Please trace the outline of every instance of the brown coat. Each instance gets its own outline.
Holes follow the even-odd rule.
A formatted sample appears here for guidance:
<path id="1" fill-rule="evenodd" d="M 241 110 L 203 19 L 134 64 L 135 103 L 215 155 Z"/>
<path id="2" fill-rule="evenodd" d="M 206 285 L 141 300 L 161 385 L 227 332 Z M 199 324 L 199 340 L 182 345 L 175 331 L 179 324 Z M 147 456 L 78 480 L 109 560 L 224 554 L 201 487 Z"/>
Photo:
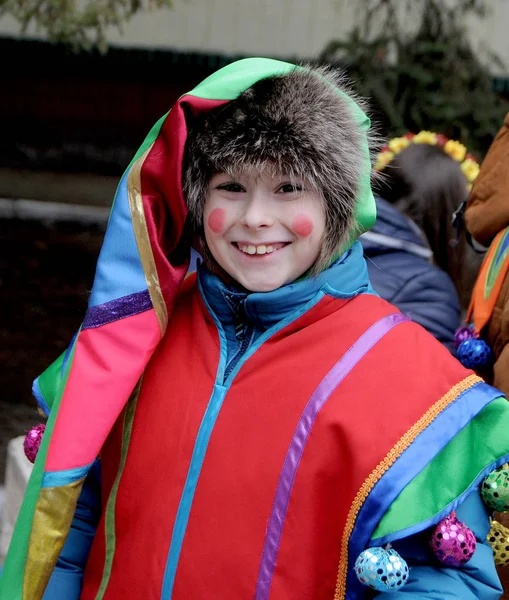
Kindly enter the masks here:
<path id="1" fill-rule="evenodd" d="M 509 113 L 508 113 L 482 164 L 480 172 L 472 190 L 465 213 L 466 227 L 474 239 L 487 247 L 495 235 L 501 230 L 509 225 Z M 493 373 L 487 376 L 487 380 L 509 396 L 509 275 L 504 282 L 490 321 L 483 331 L 483 336 L 493 349 L 495 357 Z"/>
<path id="2" fill-rule="evenodd" d="M 499 231 L 509 225 L 509 113 L 508 113 L 482 164 L 481 169 L 470 195 L 465 214 L 466 227 L 474 239 L 487 247 Z M 505 280 L 493 311 L 492 317 L 483 331 L 483 336 L 493 349 L 496 358 L 492 373 L 481 373 L 487 381 L 509 396 L 509 275 Z M 509 567 L 497 568 L 504 590 L 501 600 L 509 600 Z M 509 528 L 509 513 L 495 513 L 494 518 Z"/>

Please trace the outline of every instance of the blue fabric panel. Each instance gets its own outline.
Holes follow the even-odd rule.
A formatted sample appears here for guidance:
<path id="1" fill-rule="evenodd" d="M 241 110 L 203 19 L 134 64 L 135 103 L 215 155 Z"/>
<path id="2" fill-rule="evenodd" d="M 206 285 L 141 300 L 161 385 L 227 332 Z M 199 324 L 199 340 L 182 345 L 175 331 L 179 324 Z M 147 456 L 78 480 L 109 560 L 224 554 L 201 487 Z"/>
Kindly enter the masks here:
<path id="1" fill-rule="evenodd" d="M 49 416 L 50 410 L 46 402 L 45 401 L 39 386 L 39 378 L 36 378 L 33 383 L 32 388 L 32 393 L 36 400 L 39 406 L 46 416 Z"/>
<path id="2" fill-rule="evenodd" d="M 147 290 L 147 285 L 135 238 L 129 206 L 127 184 L 128 173 L 126 173 L 120 181 L 110 219 L 99 257 L 92 292 L 89 303 L 89 308 L 98 305 L 138 292 Z"/>
<path id="3" fill-rule="evenodd" d="M 89 472 L 91 465 L 86 465 L 88 466 L 61 471 L 51 472 L 44 472 L 42 481 L 41 488 L 58 487 L 77 481 L 85 476 Z"/>

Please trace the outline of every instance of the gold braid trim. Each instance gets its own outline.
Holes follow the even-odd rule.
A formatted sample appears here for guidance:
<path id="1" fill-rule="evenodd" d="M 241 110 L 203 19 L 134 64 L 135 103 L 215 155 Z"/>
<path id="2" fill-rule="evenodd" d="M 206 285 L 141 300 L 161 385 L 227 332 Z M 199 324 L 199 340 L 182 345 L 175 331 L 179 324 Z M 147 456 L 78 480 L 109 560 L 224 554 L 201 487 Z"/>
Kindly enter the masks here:
<path id="1" fill-rule="evenodd" d="M 419 434 L 430 425 L 437 416 L 453 401 L 462 393 L 483 380 L 475 375 L 470 375 L 455 385 L 422 416 L 403 436 L 371 473 L 362 485 L 353 502 L 348 514 L 342 540 L 335 595 L 333 600 L 341 600 L 345 599 L 348 562 L 348 546 L 350 537 L 354 527 L 357 516 L 364 502 L 375 485 L 385 473 L 394 463 L 404 450 L 408 448 Z"/>
<path id="2" fill-rule="evenodd" d="M 134 163 L 129 171 L 128 178 L 128 195 L 130 211 L 136 240 L 141 261 L 145 276 L 150 297 L 155 310 L 160 327 L 161 335 L 164 335 L 166 329 L 168 318 L 166 306 L 161 289 L 154 258 L 150 242 L 142 200 L 141 181 L 141 170 L 145 160 L 152 148 L 152 144 Z"/>

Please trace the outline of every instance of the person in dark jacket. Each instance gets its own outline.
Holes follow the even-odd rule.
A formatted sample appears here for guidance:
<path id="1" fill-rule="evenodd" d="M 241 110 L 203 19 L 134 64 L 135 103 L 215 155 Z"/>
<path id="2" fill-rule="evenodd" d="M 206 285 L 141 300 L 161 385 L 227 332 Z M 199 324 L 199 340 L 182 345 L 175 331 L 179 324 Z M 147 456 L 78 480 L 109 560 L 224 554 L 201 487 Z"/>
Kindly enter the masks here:
<path id="1" fill-rule="evenodd" d="M 374 289 L 381 297 L 395 305 L 405 314 L 425 328 L 452 351 L 454 333 L 460 322 L 460 305 L 455 286 L 447 273 L 433 264 L 433 254 L 423 234 L 413 221 L 383 199 L 377 198 L 377 220 L 374 227 L 360 237 L 367 262 L 369 277 Z"/>
<path id="2" fill-rule="evenodd" d="M 465 294 L 465 236 L 457 236 L 452 217 L 468 194 L 468 187 L 478 174 L 478 164 L 467 152 L 462 144 L 431 132 L 423 131 L 418 134 L 395 138 L 380 154 L 375 168 L 383 174 L 376 183 L 378 218 L 375 226 L 362 241 L 368 261 L 369 276 L 375 291 L 425 328 L 452 351 L 454 350 L 454 334 L 461 322 L 462 299 Z"/>

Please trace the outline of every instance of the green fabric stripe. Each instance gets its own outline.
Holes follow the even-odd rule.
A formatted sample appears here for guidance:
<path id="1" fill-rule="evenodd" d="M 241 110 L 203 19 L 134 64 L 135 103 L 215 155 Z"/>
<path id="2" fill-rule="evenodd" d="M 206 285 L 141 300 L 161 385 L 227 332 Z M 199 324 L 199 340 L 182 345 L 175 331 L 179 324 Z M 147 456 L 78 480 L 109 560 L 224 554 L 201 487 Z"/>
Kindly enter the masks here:
<path id="1" fill-rule="evenodd" d="M 205 79 L 186 95 L 190 95 L 212 100 L 232 100 L 236 98 L 243 92 L 260 80 L 268 77 L 285 74 L 295 70 L 296 66 L 292 64 L 272 59 L 258 58 L 248 58 L 232 63 L 217 71 Z"/>
<path id="2" fill-rule="evenodd" d="M 148 149 L 158 136 L 163 123 L 169 113 L 169 111 L 161 117 L 153 126 L 138 150 L 129 164 L 125 172 L 127 172 L 135 161 Z"/>
<path id="3" fill-rule="evenodd" d="M 45 431 L 27 487 L 16 523 L 0 580 L 0 600 L 22 600 L 22 592 L 25 567 L 32 524 L 44 472 L 48 448 L 61 400 L 73 361 L 78 334 L 67 362 L 63 377 L 56 387 L 52 410 L 47 421 Z"/>
<path id="4" fill-rule="evenodd" d="M 105 562 L 103 574 L 100 586 L 96 596 L 95 600 L 102 600 L 107 588 L 111 574 L 112 567 L 116 544 L 115 523 L 115 505 L 119 486 L 125 465 L 132 431 L 134 417 L 141 384 L 141 378 L 126 406 L 123 424 L 122 442 L 120 462 L 118 471 L 107 503 L 105 519 Z"/>
<path id="5" fill-rule="evenodd" d="M 470 487 L 472 483 L 487 466 L 507 453 L 507 433 L 509 429 L 509 412 L 506 398 L 498 398 L 489 404 L 443 448 L 441 452 L 420 472 L 395 500 L 380 522 L 372 537 L 374 539 L 388 535 L 425 521 L 439 513 L 454 499 L 458 497 Z"/>
<path id="6" fill-rule="evenodd" d="M 57 395 L 60 386 L 62 382 L 62 366 L 66 352 L 65 350 L 38 378 L 39 388 L 45 402 L 49 409 L 51 409 Z"/>

